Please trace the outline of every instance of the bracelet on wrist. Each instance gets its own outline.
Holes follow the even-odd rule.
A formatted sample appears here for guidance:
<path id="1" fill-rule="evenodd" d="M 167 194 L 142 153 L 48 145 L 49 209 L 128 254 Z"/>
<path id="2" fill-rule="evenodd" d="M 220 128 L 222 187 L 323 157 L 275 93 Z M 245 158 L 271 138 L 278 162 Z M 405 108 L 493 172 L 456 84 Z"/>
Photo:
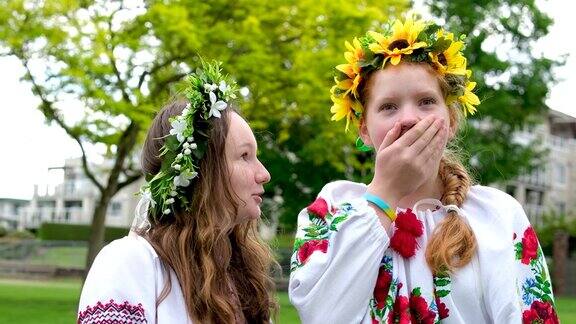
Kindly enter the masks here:
<path id="1" fill-rule="evenodd" d="M 391 221 L 392 222 L 394 222 L 397 216 L 395 211 L 390 207 L 388 203 L 387 203 L 379 197 L 375 195 L 369 193 L 365 193 L 363 196 L 364 199 L 373 204 L 381 210 Z"/>

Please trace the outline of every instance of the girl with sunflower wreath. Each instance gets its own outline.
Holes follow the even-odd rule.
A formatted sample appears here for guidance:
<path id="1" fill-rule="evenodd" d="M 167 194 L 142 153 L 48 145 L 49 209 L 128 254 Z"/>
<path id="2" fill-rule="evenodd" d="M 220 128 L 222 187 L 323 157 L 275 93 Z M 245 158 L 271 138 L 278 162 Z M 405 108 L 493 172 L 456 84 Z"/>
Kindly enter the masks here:
<path id="1" fill-rule="evenodd" d="M 289 287 L 290 298 L 305 323 L 558 323 L 548 270 L 536 236 L 520 204 L 512 197 L 496 189 L 472 184 L 469 175 L 455 154 L 446 146 L 455 139 L 460 124 L 466 116 L 475 113 L 479 100 L 472 91 L 475 86 L 463 55 L 464 37 L 457 37 L 434 24 L 411 17 L 393 22 L 384 32 L 368 32 L 365 36 L 346 43 L 345 63 L 337 66 L 338 75 L 331 91 L 333 120 L 346 119 L 346 132 L 354 122 L 359 128 L 358 149 L 374 151 L 374 176 L 368 185 L 347 181 L 337 181 L 327 184 L 320 192 L 317 199 L 299 214 Z"/>

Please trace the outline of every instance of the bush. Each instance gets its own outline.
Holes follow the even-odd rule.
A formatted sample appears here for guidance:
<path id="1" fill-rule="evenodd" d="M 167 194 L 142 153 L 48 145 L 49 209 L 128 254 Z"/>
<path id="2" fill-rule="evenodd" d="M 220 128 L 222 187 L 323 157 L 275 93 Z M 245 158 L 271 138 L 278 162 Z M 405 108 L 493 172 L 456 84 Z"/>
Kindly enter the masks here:
<path id="1" fill-rule="evenodd" d="M 91 230 L 91 225 L 64 224 L 56 223 L 43 223 L 39 230 L 39 238 L 43 240 L 55 240 L 78 241 L 89 241 Z M 112 227 L 106 227 L 105 232 L 105 241 L 108 242 L 121 238 L 127 235 L 129 230 L 128 228 Z"/>
<path id="2" fill-rule="evenodd" d="M 7 229 L 5 227 L 1 226 L 0 227 L 0 237 L 2 237 L 6 236 L 7 232 Z"/>
<path id="3" fill-rule="evenodd" d="M 4 238 L 9 239 L 15 239 L 19 240 L 21 239 L 25 240 L 29 239 L 33 239 L 36 237 L 35 236 L 32 232 L 25 230 L 19 230 L 17 231 L 12 231 L 7 233 Z"/>

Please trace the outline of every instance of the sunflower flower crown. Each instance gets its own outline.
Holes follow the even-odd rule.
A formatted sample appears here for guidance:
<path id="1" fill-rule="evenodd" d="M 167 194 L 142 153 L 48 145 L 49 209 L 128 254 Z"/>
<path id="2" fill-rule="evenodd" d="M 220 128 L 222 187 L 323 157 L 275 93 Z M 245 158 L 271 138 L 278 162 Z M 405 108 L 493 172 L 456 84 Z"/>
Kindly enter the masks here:
<path id="1" fill-rule="evenodd" d="M 352 43 L 346 41 L 345 45 L 348 51 L 343 54 L 347 62 L 336 66 L 337 74 L 335 78 L 335 84 L 330 91 L 333 104 L 330 110 L 333 115 L 331 120 L 336 121 L 346 118 L 346 126 L 344 130 L 348 131 L 350 122 L 356 123 L 361 117 L 363 110 L 358 91 L 359 86 L 369 72 L 379 69 L 383 69 L 389 65 L 398 65 L 401 61 L 410 62 L 420 62 L 430 64 L 436 72 L 446 80 L 449 86 L 449 93 L 446 101 L 448 106 L 461 108 L 465 116 L 474 114 L 480 102 L 478 98 L 472 91 L 477 84 L 471 81 L 471 71 L 467 69 L 467 61 L 463 54 L 465 35 L 457 37 L 447 32 L 437 25 L 408 16 L 405 21 L 397 20 L 385 27 L 382 33 L 370 31 L 363 37 L 353 39 Z"/>
<path id="2" fill-rule="evenodd" d="M 187 101 L 186 107 L 181 114 L 170 118 L 171 129 L 160 151 L 162 162 L 160 171 L 155 176 L 147 175 L 146 182 L 140 190 L 141 199 L 148 204 L 149 214 L 156 218 L 166 217 L 174 212 L 175 204 L 179 204 L 182 209 L 188 210 L 190 206 L 186 190 L 198 176 L 199 162 L 205 154 L 209 137 L 210 120 L 214 118 L 221 118 L 222 111 L 228 107 L 229 101 L 236 98 L 237 86 L 228 76 L 223 74 L 221 68 L 221 63 L 217 62 L 209 63 L 202 61 L 202 67 L 195 72 L 188 75 L 183 82 L 181 92 Z"/>

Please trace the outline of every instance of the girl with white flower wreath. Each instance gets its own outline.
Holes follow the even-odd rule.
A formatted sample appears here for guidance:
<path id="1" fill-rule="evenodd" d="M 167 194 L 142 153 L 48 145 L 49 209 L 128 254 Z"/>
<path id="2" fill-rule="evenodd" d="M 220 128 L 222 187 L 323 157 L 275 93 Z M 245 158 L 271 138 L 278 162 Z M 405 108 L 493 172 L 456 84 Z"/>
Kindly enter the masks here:
<path id="1" fill-rule="evenodd" d="M 156 115 L 148 132 L 142 152 L 142 167 L 147 181 L 143 188 L 130 234 L 126 237 L 112 242 L 101 250 L 89 272 L 81 294 L 77 323 L 268 323 L 277 306 L 273 296 L 273 282 L 269 275 L 273 260 L 268 247 L 256 236 L 264 184 L 270 180 L 270 174 L 256 157 L 257 145 L 251 129 L 230 103 L 235 97 L 236 85 L 221 72 L 220 63 L 202 63 L 202 68 L 188 76 L 181 97 L 167 105 Z"/>
<path id="2" fill-rule="evenodd" d="M 371 32 L 346 44 L 345 63 L 337 66 L 336 84 L 331 90 L 333 120 L 346 119 L 346 131 L 352 121 L 359 126 L 358 149 L 375 151 L 374 176 L 368 185 L 347 181 L 327 183 L 314 202 L 299 213 L 288 295 L 305 323 L 558 323 L 547 266 L 536 236 L 520 204 L 512 197 L 496 189 L 471 184 L 470 177 L 459 160 L 446 146 L 454 139 L 463 116 L 475 113 L 479 100 L 472 91 L 475 86 L 462 51 L 464 38 L 455 36 L 436 25 L 410 17 L 393 22 L 383 33 Z"/>

